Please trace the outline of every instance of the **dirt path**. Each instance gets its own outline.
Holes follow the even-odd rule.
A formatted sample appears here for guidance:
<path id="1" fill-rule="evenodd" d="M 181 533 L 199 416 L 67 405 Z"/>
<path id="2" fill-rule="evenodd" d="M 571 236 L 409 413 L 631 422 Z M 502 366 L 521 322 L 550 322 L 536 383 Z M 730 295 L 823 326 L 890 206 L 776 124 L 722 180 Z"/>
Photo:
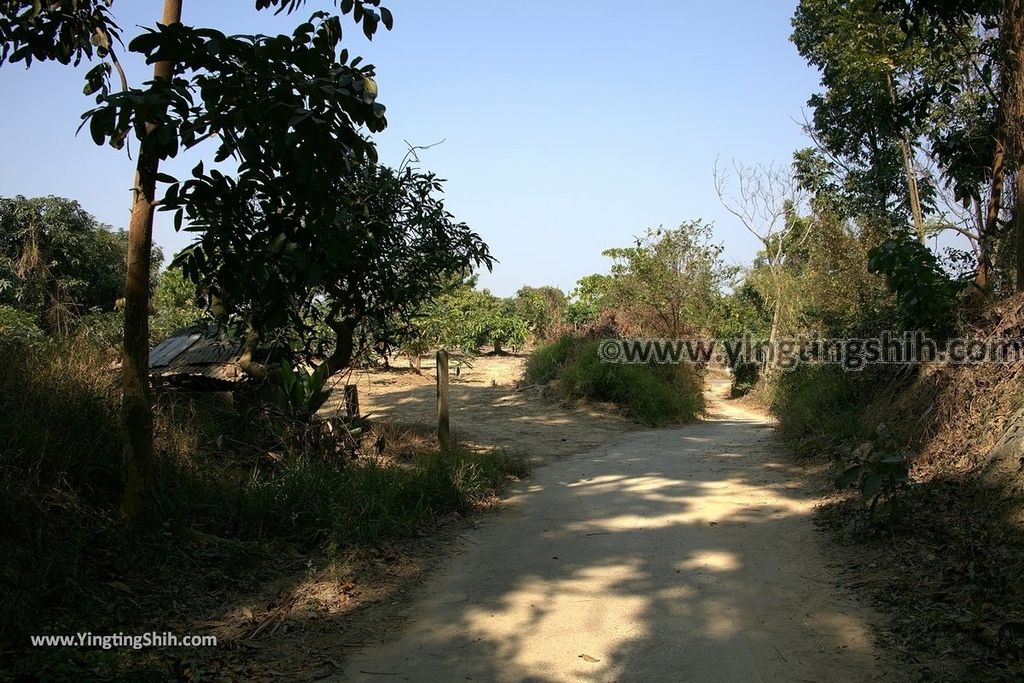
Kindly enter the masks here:
<path id="1" fill-rule="evenodd" d="M 427 580 L 406 612 L 406 626 L 383 642 L 373 643 L 349 657 L 342 680 L 613 681 L 748 681 L 767 680 L 848 681 L 896 678 L 875 657 L 868 632 L 871 616 L 834 587 L 836 572 L 830 567 L 810 517 L 816 496 L 776 445 L 766 418 L 722 399 L 723 384 L 713 385 L 709 420 L 680 428 L 627 433 L 592 449 L 541 468 L 513 491 L 507 508 L 464 535 L 461 549 Z M 523 420 L 523 434 L 533 434 L 533 420 Z"/>
<path id="2" fill-rule="evenodd" d="M 477 357 L 470 366 L 463 366 L 457 376 L 453 367 L 450 381 L 451 428 L 458 442 L 477 448 L 502 448 L 521 456 L 536 465 L 603 445 L 624 432 L 637 429 L 630 421 L 600 407 L 559 405 L 541 398 L 539 387 L 516 388 L 523 374 L 524 356 Z M 362 411 L 378 418 L 391 418 L 406 426 L 417 426 L 431 431 L 436 425 L 436 389 L 433 361 L 425 361 L 420 375 L 403 367 L 388 371 L 366 371 L 349 380 L 358 386 Z M 341 393 L 336 391 L 334 400 L 340 400 Z M 335 408 L 332 402 L 327 409 Z"/>

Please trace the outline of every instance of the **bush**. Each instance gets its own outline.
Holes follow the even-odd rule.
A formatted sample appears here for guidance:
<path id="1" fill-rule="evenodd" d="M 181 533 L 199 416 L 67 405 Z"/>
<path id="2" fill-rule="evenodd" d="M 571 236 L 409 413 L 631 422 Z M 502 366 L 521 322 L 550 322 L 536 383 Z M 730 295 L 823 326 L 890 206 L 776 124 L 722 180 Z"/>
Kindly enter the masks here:
<path id="1" fill-rule="evenodd" d="M 457 450 L 446 453 L 432 452 L 418 454 L 411 463 L 403 465 L 375 459 L 361 461 L 343 470 L 319 460 L 293 460 L 282 471 L 251 480 L 242 492 L 243 511 L 237 516 L 244 523 L 243 535 L 266 535 L 290 540 L 308 549 L 324 545 L 335 548 L 372 545 L 412 535 L 420 529 L 449 515 L 466 513 L 479 503 L 495 495 L 510 476 L 519 476 L 525 473 L 520 463 L 501 454 L 477 454 Z"/>
<path id="2" fill-rule="evenodd" d="M 757 384 L 760 376 L 760 363 L 748 362 L 746 363 L 738 363 L 732 370 L 732 382 L 730 394 L 733 398 L 737 397 L 744 396 L 752 391 Z"/>
<path id="3" fill-rule="evenodd" d="M 30 345 L 39 343 L 43 341 L 44 335 L 35 316 L 31 313 L 4 305 L 0 305 L 0 342 L 5 343 L 25 344 Z"/>
<path id="4" fill-rule="evenodd" d="M 778 418 L 780 432 L 786 438 L 797 443 L 798 449 L 806 452 L 864 440 L 871 432 L 864 419 L 863 411 L 867 404 L 870 391 L 870 381 L 867 372 L 853 373 L 834 365 L 821 365 L 805 364 L 774 376 L 768 387 L 769 410 Z"/>
<path id="5" fill-rule="evenodd" d="M 0 528 L 0 652 L 22 649 L 25 634 L 48 629 L 111 631 L 154 618 L 152 611 L 108 587 L 112 580 L 135 587 L 133 595 L 149 594 L 184 571 L 241 579 L 252 574 L 253 563 L 284 544 L 314 552 L 377 544 L 407 536 L 450 515 L 464 513 L 499 490 L 508 478 L 523 475 L 521 464 L 499 453 L 420 452 L 403 461 L 381 457 L 338 462 L 306 457 L 277 458 L 267 451 L 269 425 L 213 398 L 170 393 L 158 394 L 155 414 L 156 504 L 160 525 L 146 532 L 124 528 L 118 514 L 122 439 L 118 374 L 98 347 L 78 339 L 31 347 L 7 345 L 0 354 L 0 514 L 7 520 Z"/>
<path id="6" fill-rule="evenodd" d="M 124 314 L 120 311 L 93 311 L 84 315 L 79 319 L 77 327 L 77 334 L 84 340 L 102 349 L 120 349 L 123 343 L 124 327 Z"/>
<path id="7" fill-rule="evenodd" d="M 543 385 L 556 380 L 563 397 L 615 403 L 624 408 L 628 415 L 638 421 L 653 425 L 659 425 L 695 419 L 703 409 L 702 376 L 688 364 L 616 364 L 601 362 L 598 352 L 598 341 L 566 336 L 553 343 L 539 347 L 531 355 L 527 363 L 526 373 L 529 380 Z"/>

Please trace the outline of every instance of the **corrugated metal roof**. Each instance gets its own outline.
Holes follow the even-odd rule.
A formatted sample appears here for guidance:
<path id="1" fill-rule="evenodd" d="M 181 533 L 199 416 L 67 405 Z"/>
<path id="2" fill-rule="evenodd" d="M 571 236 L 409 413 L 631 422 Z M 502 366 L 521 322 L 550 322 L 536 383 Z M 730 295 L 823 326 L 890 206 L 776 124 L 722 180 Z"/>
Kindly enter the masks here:
<path id="1" fill-rule="evenodd" d="M 214 325 L 200 327 L 195 326 L 179 330 L 153 348 L 150 353 L 149 369 L 151 376 L 165 378 L 179 376 L 200 377 L 223 382 L 238 382 L 245 376 L 238 363 L 245 344 L 240 340 L 234 339 Z"/>
<path id="2" fill-rule="evenodd" d="M 161 342 L 150 351 L 149 362 L 150 369 L 168 366 L 175 358 L 195 342 L 202 338 L 202 334 L 198 332 L 186 333 L 179 331 Z"/>

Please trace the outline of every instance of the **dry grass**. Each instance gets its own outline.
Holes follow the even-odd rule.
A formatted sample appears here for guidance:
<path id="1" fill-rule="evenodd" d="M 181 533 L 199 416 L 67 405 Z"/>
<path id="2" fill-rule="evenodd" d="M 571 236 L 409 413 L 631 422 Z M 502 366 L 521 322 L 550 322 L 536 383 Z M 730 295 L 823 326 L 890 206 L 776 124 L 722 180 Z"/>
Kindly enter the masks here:
<path id="1" fill-rule="evenodd" d="M 924 680 L 1024 680 L 1024 536 L 1020 472 L 1007 466 L 995 473 L 987 465 L 989 453 L 1024 402 L 1024 364 L 947 367 L 934 364 L 890 375 L 888 381 L 876 383 L 866 404 L 838 403 L 822 406 L 822 410 L 850 413 L 868 428 L 883 422 L 915 455 L 912 473 L 916 483 L 904 502 L 902 516 L 894 520 L 870 519 L 858 495 L 837 495 L 820 507 L 819 519 L 845 547 L 842 553 L 848 583 L 869 596 L 890 619 L 880 638 L 903 653 Z M 990 309 L 972 333 L 981 338 L 1024 338 L 1024 297 L 1015 297 Z"/>
<path id="2" fill-rule="evenodd" d="M 282 580 L 294 587 L 337 562 L 357 563 L 408 539 L 422 538 L 450 520 L 491 505 L 506 482 L 525 473 L 524 467 L 501 452 L 476 453 L 461 449 L 439 454 L 425 433 L 382 422 L 362 455 L 354 461 L 309 454 L 291 459 L 273 456 L 273 431 L 262 424 L 261 412 L 240 411 L 223 403 L 181 394 L 161 395 L 156 414 L 158 473 L 157 508 L 162 524 L 147 530 L 126 529 L 117 515 L 121 446 L 116 371 L 102 353 L 89 345 L 49 345 L 0 354 L 0 509 L 11 523 L 0 527 L 0 573 L 6 586 L 0 604 L 0 669 L 56 677 L 191 676 L 177 653 L 28 650 L 28 633 L 98 633 L 162 631 L 201 632 L 210 627 L 209 615 L 260 591 L 264 581 Z M 315 586 L 288 589 L 289 600 L 261 617 L 266 633 L 298 604 L 342 605 L 343 590 L 332 599 L 325 587 L 344 583 L 328 574 Z"/>

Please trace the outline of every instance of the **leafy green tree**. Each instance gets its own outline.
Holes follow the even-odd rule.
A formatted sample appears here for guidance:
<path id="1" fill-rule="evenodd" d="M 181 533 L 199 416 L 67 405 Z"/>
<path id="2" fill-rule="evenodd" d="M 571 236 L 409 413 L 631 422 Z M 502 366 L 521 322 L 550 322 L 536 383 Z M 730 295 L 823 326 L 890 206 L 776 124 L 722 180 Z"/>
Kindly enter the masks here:
<path id="1" fill-rule="evenodd" d="M 479 236 L 445 210 L 441 183 L 433 174 L 365 165 L 336 181 L 331 222 L 323 221 L 323 207 L 294 208 L 288 220 L 275 211 L 266 215 L 259 204 L 246 199 L 239 204 L 235 230 L 206 230 L 200 240 L 179 254 L 175 261 L 201 286 L 205 304 L 249 329 L 251 342 L 282 334 L 304 341 L 301 351 L 307 360 L 326 355 L 330 374 L 348 367 L 359 350 L 370 347 L 385 355 L 398 344 L 403 332 L 423 305 L 441 292 L 447 279 L 483 266 L 489 268 L 493 260 Z"/>
<path id="2" fill-rule="evenodd" d="M 303 218 L 328 226 L 334 219 L 333 183 L 361 158 L 376 159 L 373 146 L 360 130 L 379 131 L 386 125 L 371 68 L 341 49 L 342 25 L 339 16 L 317 11 L 290 35 L 229 36 L 214 30 L 182 24 L 182 0 L 165 0 L 161 22 L 129 42 L 128 50 L 144 55 L 154 67 L 154 77 L 139 87 L 129 84 L 114 49 L 121 43 L 120 31 L 109 11 L 110 0 L 9 0 L 0 5 L 0 63 L 53 60 L 66 65 L 96 56 L 103 60 L 87 72 L 86 93 L 96 97 L 96 107 L 84 116 L 94 141 L 121 149 L 134 137 L 138 145 L 126 275 L 123 387 L 126 434 L 124 514 L 133 520 L 149 516 L 153 480 L 152 415 L 148 381 L 148 318 L 153 214 L 158 202 L 157 183 L 170 183 L 160 208 L 175 212 L 176 227 L 182 227 L 186 208 L 193 231 L 234 230 L 233 218 L 247 202 L 257 203 L 263 214 L 293 222 L 300 207 Z M 208 140 L 215 141 L 217 162 L 232 158 L 239 163 L 235 178 L 198 164 L 192 178 L 181 183 L 160 173 L 160 162 Z M 390 29 L 392 16 L 377 0 L 339 0 L 340 14 L 350 14 L 370 38 L 381 24 Z M 304 5 L 303 0 L 255 0 L 256 10 L 270 8 L 290 13 Z M 120 89 L 113 91 L 110 80 L 116 69 Z"/>
<path id="3" fill-rule="evenodd" d="M 204 317 L 204 311 L 197 306 L 196 286 L 192 281 L 186 278 L 180 268 L 171 266 L 160 274 L 153 296 L 155 315 L 151 325 L 154 339 L 158 340 L 169 335 L 175 331 L 193 324 Z"/>
<path id="4" fill-rule="evenodd" d="M 58 197 L 18 198 L 0 198 L 0 303 L 30 312 L 50 333 L 69 333 L 80 316 L 92 310 L 114 311 L 117 300 L 123 296 L 126 268 L 127 232 L 113 230 L 99 222 L 75 201 Z M 151 260 L 158 266 L 162 256 L 157 248 Z"/>
<path id="5" fill-rule="evenodd" d="M 458 349 L 469 355 L 476 355 L 481 347 L 488 346 L 496 353 L 502 353 L 506 347 L 516 350 L 523 348 L 532 331 L 529 321 L 518 312 L 519 299 L 513 298 L 504 299 L 496 297 L 487 290 L 476 289 L 477 278 L 473 276 L 462 279 L 452 279 L 439 295 L 424 304 L 412 320 L 412 326 L 402 345 L 414 363 L 418 356 L 433 348 Z"/>
<path id="6" fill-rule="evenodd" d="M 848 204 L 851 215 L 864 217 L 875 202 L 878 207 L 869 219 L 877 224 L 879 243 L 899 232 L 905 217 L 911 216 L 921 242 L 925 234 L 951 228 L 971 240 L 977 257 L 977 283 L 983 291 L 994 286 L 993 263 L 1000 250 L 1018 251 L 1018 279 L 1024 284 L 1024 226 L 1018 233 L 1019 248 L 1009 240 L 1010 212 L 1005 184 L 1020 165 L 1022 110 L 1016 103 L 1024 100 L 1024 61 L 1020 0 L 801 0 L 794 18 L 793 40 L 801 54 L 821 71 L 824 90 L 809 101 L 815 115 L 807 128 L 820 154 L 817 160 L 806 150 L 796 159 L 805 171 L 823 161 Z M 933 165 L 939 173 L 926 174 L 920 169 Z M 899 193 L 901 176 L 908 191 Z"/>
<path id="7" fill-rule="evenodd" d="M 897 222 L 909 217 L 923 240 L 923 209 L 914 149 L 925 117 L 919 106 L 916 74 L 925 56 L 920 41 L 908 41 L 900 28 L 896 11 L 884 11 L 875 0 L 801 0 L 793 17 L 793 41 L 801 55 L 820 71 L 824 92 L 812 96 L 809 102 L 814 117 L 807 129 L 818 146 L 843 173 L 843 189 L 854 210 L 882 221 Z"/>
<path id="8" fill-rule="evenodd" d="M 517 291 L 514 300 L 515 314 L 527 322 L 535 339 L 540 340 L 547 340 L 552 338 L 562 326 L 568 301 L 566 295 L 559 288 L 551 286 L 534 287 L 524 286 Z"/>
<path id="9" fill-rule="evenodd" d="M 486 345 L 491 345 L 494 354 L 503 354 L 506 346 L 517 352 L 524 346 L 530 334 L 530 323 L 516 311 L 515 299 L 497 299 L 485 290 L 482 294 L 483 305 L 478 308 L 470 320 L 470 329 L 473 334 L 473 342 L 476 348 Z"/>
<path id="10" fill-rule="evenodd" d="M 735 272 L 721 260 L 722 246 L 712 242 L 712 226 L 698 219 L 683 223 L 675 229 L 649 229 L 635 240 L 633 247 L 608 249 L 602 253 L 612 259 L 613 298 L 619 308 L 628 310 L 641 320 L 644 331 L 678 339 L 684 332 L 706 332 L 713 327 L 715 307 L 724 285 Z"/>
<path id="11" fill-rule="evenodd" d="M 569 322 L 579 328 L 595 320 L 600 314 L 602 310 L 613 306 L 614 279 L 611 275 L 603 274 L 590 274 L 578 280 L 577 285 L 570 294 L 569 301 L 566 308 L 566 317 Z"/>

